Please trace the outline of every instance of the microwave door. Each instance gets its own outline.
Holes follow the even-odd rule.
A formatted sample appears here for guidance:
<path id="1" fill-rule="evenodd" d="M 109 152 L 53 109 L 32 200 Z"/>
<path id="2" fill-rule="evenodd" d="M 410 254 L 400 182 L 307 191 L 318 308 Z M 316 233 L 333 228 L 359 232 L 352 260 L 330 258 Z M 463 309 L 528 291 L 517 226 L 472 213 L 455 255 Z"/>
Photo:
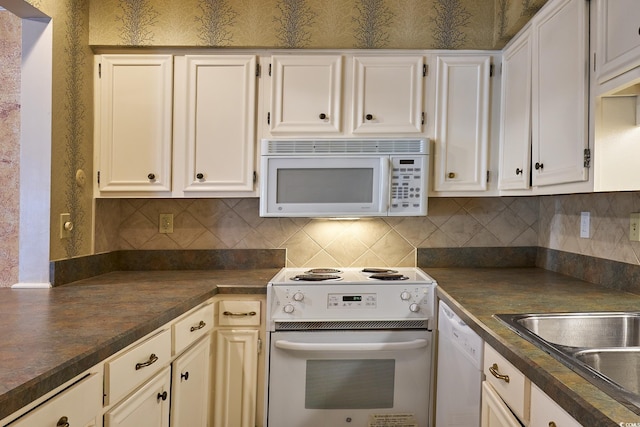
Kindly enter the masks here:
<path id="1" fill-rule="evenodd" d="M 266 159 L 267 182 L 261 197 L 261 216 L 295 216 L 318 217 L 343 216 L 369 216 L 385 214 L 387 208 L 388 190 L 387 186 L 389 169 L 388 158 L 378 156 L 344 158 L 332 157 L 297 158 L 291 157 L 275 157 Z"/>

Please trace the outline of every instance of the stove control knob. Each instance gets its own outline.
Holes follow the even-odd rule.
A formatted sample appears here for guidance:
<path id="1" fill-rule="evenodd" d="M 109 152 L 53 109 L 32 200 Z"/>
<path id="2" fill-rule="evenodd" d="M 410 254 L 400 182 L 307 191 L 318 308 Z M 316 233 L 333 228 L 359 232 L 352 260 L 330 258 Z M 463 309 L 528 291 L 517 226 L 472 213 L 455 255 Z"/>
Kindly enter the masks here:
<path id="1" fill-rule="evenodd" d="M 304 294 L 300 292 L 296 292 L 295 294 L 294 292 L 293 299 L 295 301 L 299 301 L 297 302 L 303 301 L 304 297 Z"/>
<path id="2" fill-rule="evenodd" d="M 410 292 L 406 291 L 402 291 L 400 295 L 401 300 L 406 301 L 411 299 L 411 295 Z"/>
<path id="3" fill-rule="evenodd" d="M 283 311 L 286 313 L 293 313 L 295 309 L 293 305 L 291 304 L 286 304 L 285 306 L 284 304 Z"/>
<path id="4" fill-rule="evenodd" d="M 418 304 L 414 303 L 409 306 L 409 310 L 412 312 L 419 312 L 420 310 L 420 308 Z"/>

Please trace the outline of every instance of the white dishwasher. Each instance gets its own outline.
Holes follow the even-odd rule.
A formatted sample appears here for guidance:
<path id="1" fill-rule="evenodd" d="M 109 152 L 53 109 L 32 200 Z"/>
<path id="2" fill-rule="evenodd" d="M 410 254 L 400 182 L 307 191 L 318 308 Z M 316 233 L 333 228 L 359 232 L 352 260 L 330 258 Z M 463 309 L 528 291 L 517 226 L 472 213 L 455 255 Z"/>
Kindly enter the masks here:
<path id="1" fill-rule="evenodd" d="M 436 402 L 436 427 L 478 427 L 480 423 L 481 399 L 481 384 L 483 379 L 482 364 L 483 340 L 451 310 L 444 302 L 440 300 L 438 318 L 438 348 Z"/>

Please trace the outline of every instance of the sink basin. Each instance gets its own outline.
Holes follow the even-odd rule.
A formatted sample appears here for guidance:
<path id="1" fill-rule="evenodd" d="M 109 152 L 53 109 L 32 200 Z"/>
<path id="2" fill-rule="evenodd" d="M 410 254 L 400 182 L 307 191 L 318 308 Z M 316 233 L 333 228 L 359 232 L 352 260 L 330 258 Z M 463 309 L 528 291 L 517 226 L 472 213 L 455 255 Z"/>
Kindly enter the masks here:
<path id="1" fill-rule="evenodd" d="M 575 353 L 575 358 L 616 383 L 626 390 L 640 396 L 640 349 L 636 348 L 613 348 L 611 349 L 602 349 L 586 350 Z"/>
<path id="2" fill-rule="evenodd" d="M 537 313 L 515 314 L 496 314 L 495 317 L 504 323 L 521 336 L 551 355 L 636 413 L 640 415 L 640 312 L 589 312 L 587 313 Z"/>
<path id="3" fill-rule="evenodd" d="M 640 346 L 640 313 L 632 312 L 609 312 L 605 313 L 562 313 L 507 315 L 506 323 L 522 332 L 526 331 L 550 343 L 563 346 L 596 348 L 607 347 L 623 347 Z"/>

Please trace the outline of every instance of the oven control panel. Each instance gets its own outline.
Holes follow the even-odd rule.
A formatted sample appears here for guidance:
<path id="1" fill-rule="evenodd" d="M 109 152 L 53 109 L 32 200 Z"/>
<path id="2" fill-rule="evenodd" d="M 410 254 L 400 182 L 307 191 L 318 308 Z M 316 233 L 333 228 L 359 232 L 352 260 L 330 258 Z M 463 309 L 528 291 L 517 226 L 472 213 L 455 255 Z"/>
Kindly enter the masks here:
<path id="1" fill-rule="evenodd" d="M 364 308 L 375 309 L 377 304 L 377 295 L 374 293 L 368 293 L 364 294 L 329 294 L 327 307 L 330 309 L 341 309 Z"/>
<path id="2" fill-rule="evenodd" d="M 397 284 L 388 286 L 382 285 L 335 285 L 302 286 L 288 285 L 272 286 L 267 289 L 268 327 L 272 328 L 276 322 L 370 320 L 429 320 L 435 318 L 435 284 Z"/>

